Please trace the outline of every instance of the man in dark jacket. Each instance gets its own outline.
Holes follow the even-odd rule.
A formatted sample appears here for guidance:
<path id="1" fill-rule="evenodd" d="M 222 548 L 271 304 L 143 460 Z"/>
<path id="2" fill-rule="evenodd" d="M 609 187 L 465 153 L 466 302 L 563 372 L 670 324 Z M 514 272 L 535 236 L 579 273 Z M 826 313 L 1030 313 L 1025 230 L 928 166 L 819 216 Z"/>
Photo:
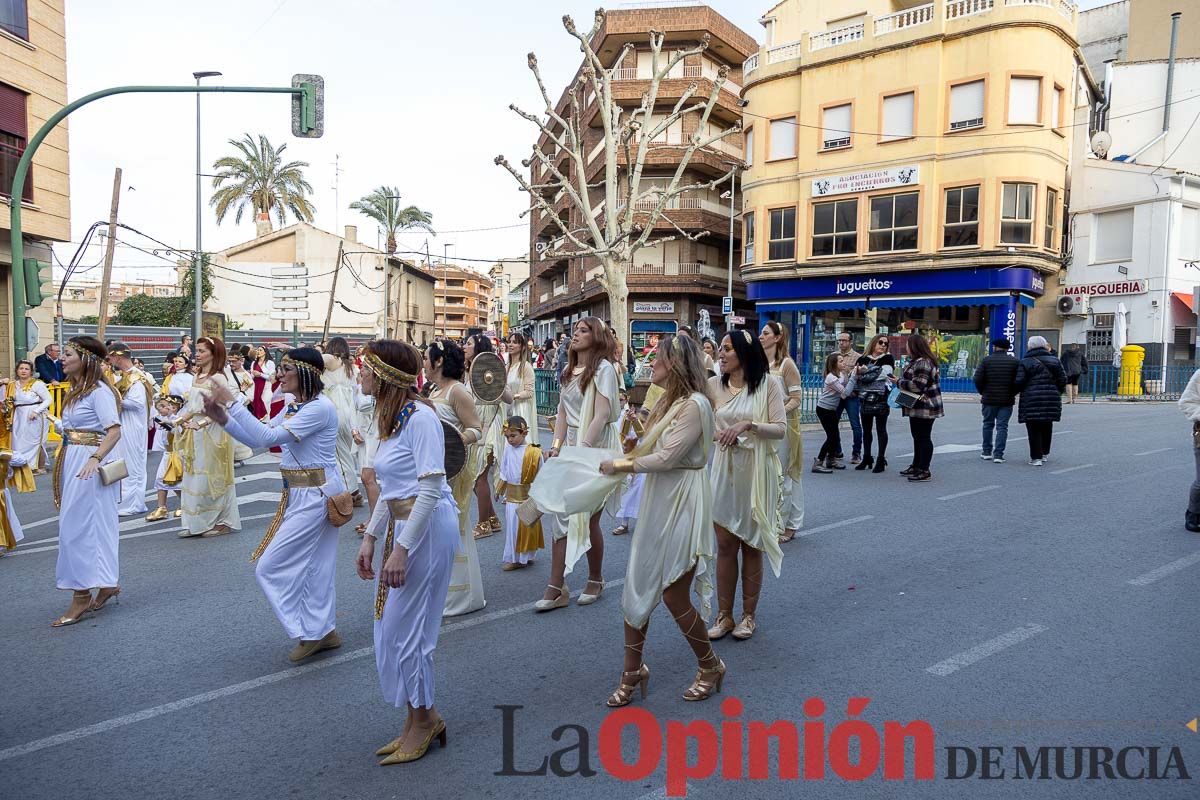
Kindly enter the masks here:
<path id="1" fill-rule="evenodd" d="M 982 433 L 982 458 L 998 464 L 1003 464 L 1009 424 L 1016 396 L 1015 378 L 1019 362 L 1010 353 L 1011 344 L 1005 337 L 992 340 L 992 354 L 983 359 L 974 373 L 974 383 L 981 396 L 983 422 Z M 993 446 L 993 431 L 996 437 Z"/>
<path id="2" fill-rule="evenodd" d="M 1058 358 L 1050 354 L 1046 340 L 1040 336 L 1034 336 L 1029 339 L 1026 355 L 1018 364 L 1015 380 L 1015 385 L 1021 397 L 1018 412 L 1019 422 L 1027 426 L 1030 454 L 1030 466 L 1042 466 L 1050 453 L 1053 423 L 1061 419 L 1062 394 L 1067 384 L 1066 375 Z"/>
<path id="3" fill-rule="evenodd" d="M 59 355 L 59 346 L 56 342 L 52 342 L 46 346 L 43 354 L 36 357 L 35 362 L 35 369 L 40 380 L 48 385 L 65 381 L 65 377 Z"/>

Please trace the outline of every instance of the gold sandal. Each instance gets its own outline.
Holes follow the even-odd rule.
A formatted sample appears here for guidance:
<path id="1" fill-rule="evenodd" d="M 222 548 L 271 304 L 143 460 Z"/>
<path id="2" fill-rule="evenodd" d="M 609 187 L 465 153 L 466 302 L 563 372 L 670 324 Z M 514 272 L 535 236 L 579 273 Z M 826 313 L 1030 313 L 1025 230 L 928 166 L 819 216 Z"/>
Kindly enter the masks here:
<path id="1" fill-rule="evenodd" d="M 723 661 L 719 660 L 717 666 L 711 669 L 699 668 L 693 683 L 681 697 L 686 701 L 700 701 L 708 699 L 715 694 L 720 692 L 724 677 L 726 673 L 726 666 Z"/>
<path id="2" fill-rule="evenodd" d="M 490 529 L 492 533 L 499 533 L 502 529 L 502 525 L 500 521 L 496 515 L 493 515 L 488 522 Z"/>
<path id="3" fill-rule="evenodd" d="M 646 697 L 648 692 L 648 680 L 650 672 L 648 666 L 644 662 L 639 669 L 634 671 L 622 671 L 621 676 L 621 681 L 618 687 L 606 701 L 606 706 L 614 708 L 628 705 L 632 700 L 634 691 L 640 684 L 643 701 Z M 632 676 L 632 681 L 626 681 Z"/>
<path id="4" fill-rule="evenodd" d="M 476 540 L 491 536 L 495 533 L 491 528 L 489 521 L 481 521 L 474 526 L 473 532 Z"/>
<path id="5" fill-rule="evenodd" d="M 708 635 L 710 640 L 717 640 L 722 638 L 734 630 L 735 624 L 730 613 L 720 611 L 712 627 L 708 628 Z"/>
<path id="6" fill-rule="evenodd" d="M 51 627 L 63 627 L 76 624 L 82 620 L 83 616 L 91 610 L 91 594 L 90 590 L 75 590 L 73 593 L 73 601 L 87 596 L 89 602 L 76 616 L 70 617 L 63 615 L 59 617 L 51 623 Z"/>
<path id="7" fill-rule="evenodd" d="M 421 758 L 425 755 L 436 738 L 443 749 L 447 744 L 446 723 L 439 719 L 429 733 L 428 737 L 413 751 L 401 751 L 398 744 L 396 749 L 380 762 L 381 766 L 412 762 Z"/>
<path id="8" fill-rule="evenodd" d="M 119 605 L 119 596 L 121 589 L 118 585 L 117 587 L 103 588 L 99 590 L 89 606 L 87 611 L 96 612 L 104 608 L 109 600 L 114 600 L 115 604 Z"/>
<path id="9" fill-rule="evenodd" d="M 797 532 L 795 529 L 790 529 L 779 535 L 778 539 L 780 544 L 784 544 L 793 540 Z"/>

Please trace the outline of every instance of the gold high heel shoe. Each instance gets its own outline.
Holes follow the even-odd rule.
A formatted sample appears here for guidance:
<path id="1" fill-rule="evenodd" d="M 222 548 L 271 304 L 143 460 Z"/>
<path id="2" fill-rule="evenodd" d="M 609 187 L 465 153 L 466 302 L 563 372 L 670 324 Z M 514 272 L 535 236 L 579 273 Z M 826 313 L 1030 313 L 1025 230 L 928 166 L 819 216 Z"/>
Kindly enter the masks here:
<path id="1" fill-rule="evenodd" d="M 708 636 L 710 640 L 716 640 L 722 638 L 734 630 L 735 626 L 731 615 L 722 611 L 718 615 L 712 627 L 708 628 Z"/>
<path id="2" fill-rule="evenodd" d="M 63 627 L 75 624 L 81 621 L 83 616 L 90 610 L 91 598 L 91 594 L 90 590 L 75 590 L 73 593 L 73 602 L 86 597 L 89 602 L 85 604 L 82 610 L 73 617 L 64 615 L 59 617 L 50 624 L 54 628 Z"/>
<path id="3" fill-rule="evenodd" d="M 726 666 L 723 661 L 718 660 L 718 664 L 715 668 L 709 669 L 699 668 L 692 684 L 681 697 L 686 701 L 700 701 L 708 699 L 714 694 L 720 692 L 724 677 L 726 673 Z"/>
<path id="4" fill-rule="evenodd" d="M 167 518 L 169 514 L 169 509 L 161 505 L 143 519 L 147 522 L 156 522 Z"/>
<path id="5" fill-rule="evenodd" d="M 621 673 L 621 680 L 619 686 L 606 701 L 606 706 L 614 708 L 628 705 L 632 700 L 634 691 L 640 684 L 643 701 L 646 697 L 648 692 L 648 680 L 650 672 L 648 666 L 644 662 L 639 669 L 632 671 L 625 671 Z M 632 681 L 627 680 L 632 677 Z"/>
<path id="6" fill-rule="evenodd" d="M 102 588 L 98 590 L 95 597 L 92 601 L 87 610 L 91 612 L 96 612 L 102 609 L 106 605 L 109 600 L 113 600 L 119 606 L 119 595 L 121 591 L 120 585 L 116 587 Z"/>
<path id="7" fill-rule="evenodd" d="M 380 762 L 381 766 L 412 762 L 421 758 L 426 754 L 435 737 L 444 749 L 447 743 L 446 725 L 444 720 L 439 720 L 422 744 L 414 751 L 402 751 L 398 748 Z"/>

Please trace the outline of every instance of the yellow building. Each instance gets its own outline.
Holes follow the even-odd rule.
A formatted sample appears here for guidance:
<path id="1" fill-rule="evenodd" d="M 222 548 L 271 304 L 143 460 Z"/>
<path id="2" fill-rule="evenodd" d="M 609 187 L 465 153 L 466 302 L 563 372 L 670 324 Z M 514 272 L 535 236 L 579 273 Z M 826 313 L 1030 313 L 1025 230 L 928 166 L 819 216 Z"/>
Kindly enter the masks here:
<path id="1" fill-rule="evenodd" d="M 4 206 L 0 211 L 0 376 L 11 375 L 13 361 L 11 259 L 8 206 L 15 169 L 30 137 L 67 102 L 64 0 L 43 0 L 35 3 L 0 3 L 0 190 Z M 24 236 L 24 256 L 50 263 L 50 242 L 69 240 L 68 132 L 65 121 L 50 133 L 35 154 L 22 197 L 21 223 Z M 28 314 L 40 330 L 39 346 L 30 348 L 30 357 L 41 351 L 51 338 L 52 304 L 48 301 Z"/>
<path id="2" fill-rule="evenodd" d="M 1075 37 L 1077 10 L 1068 0 L 940 0 L 922 4 L 900 0 L 784 0 L 763 17 L 768 43 L 745 63 L 744 126 L 750 165 L 744 186 L 743 275 L 761 316 L 778 319 L 793 329 L 793 344 L 806 364 L 820 364 L 842 330 L 850 331 L 858 348 L 875 332 L 892 333 L 892 352 L 903 353 L 898 334 L 918 329 L 942 334 L 949 378 L 969 376 L 989 337 L 1024 338 L 1028 330 L 1057 327 L 1052 303 L 1039 300 L 1060 268 L 1071 125 L 1080 71 Z"/>

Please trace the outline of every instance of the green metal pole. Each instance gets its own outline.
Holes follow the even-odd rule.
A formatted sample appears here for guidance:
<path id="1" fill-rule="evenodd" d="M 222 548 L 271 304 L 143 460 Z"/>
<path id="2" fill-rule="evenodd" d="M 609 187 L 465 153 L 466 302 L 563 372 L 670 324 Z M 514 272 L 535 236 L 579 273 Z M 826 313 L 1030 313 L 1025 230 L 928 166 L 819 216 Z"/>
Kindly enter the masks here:
<path id="1" fill-rule="evenodd" d="M 197 93 L 204 92 L 302 94 L 304 89 L 297 87 L 193 86 L 122 86 L 102 90 L 86 95 L 65 106 L 48 119 L 28 143 L 14 173 L 10 206 L 10 227 L 12 262 L 13 340 L 16 359 L 27 357 L 25 286 L 23 264 L 23 234 L 21 226 L 21 197 L 34 153 L 52 129 L 71 113 L 81 107 L 101 98 L 113 95 L 132 93 Z"/>

